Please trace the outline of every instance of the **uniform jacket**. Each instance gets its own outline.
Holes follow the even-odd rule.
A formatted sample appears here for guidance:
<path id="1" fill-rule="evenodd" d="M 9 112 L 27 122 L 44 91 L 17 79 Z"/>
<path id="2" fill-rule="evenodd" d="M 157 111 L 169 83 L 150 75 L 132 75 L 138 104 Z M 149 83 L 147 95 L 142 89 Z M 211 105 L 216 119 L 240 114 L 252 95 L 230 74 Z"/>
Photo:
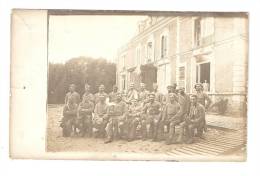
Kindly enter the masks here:
<path id="1" fill-rule="evenodd" d="M 69 103 L 68 102 L 68 99 L 72 99 L 75 104 L 76 102 L 77 106 L 80 102 L 80 95 L 76 92 L 71 92 L 73 93 L 69 92 L 68 92 L 65 97 L 65 104 Z"/>

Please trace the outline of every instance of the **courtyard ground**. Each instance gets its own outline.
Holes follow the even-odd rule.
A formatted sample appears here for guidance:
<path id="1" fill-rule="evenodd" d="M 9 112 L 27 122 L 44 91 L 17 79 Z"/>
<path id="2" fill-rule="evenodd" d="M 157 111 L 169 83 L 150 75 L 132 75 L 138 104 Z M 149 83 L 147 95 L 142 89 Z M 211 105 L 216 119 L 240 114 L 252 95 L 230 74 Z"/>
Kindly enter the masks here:
<path id="1" fill-rule="evenodd" d="M 246 125 L 244 118 L 236 118 L 214 115 L 208 115 L 206 116 L 209 127 L 205 135 L 205 139 L 196 139 L 194 144 L 181 144 L 165 145 L 164 142 L 153 142 L 150 140 L 145 141 L 139 140 L 129 142 L 122 140 L 112 142 L 108 144 L 104 144 L 104 139 L 88 138 L 72 137 L 66 138 L 62 137 L 61 129 L 59 126 L 59 122 L 62 116 L 62 105 L 48 105 L 47 139 L 47 143 L 46 148 L 47 152 L 65 152 L 104 153 L 104 154 L 115 153 L 130 154 L 137 157 L 133 159 L 143 160 L 145 155 L 152 156 L 159 156 L 160 160 L 175 160 L 179 161 L 182 160 L 186 161 L 193 160 L 209 160 L 242 161 L 246 159 Z M 150 158 L 154 157 L 147 157 Z"/>

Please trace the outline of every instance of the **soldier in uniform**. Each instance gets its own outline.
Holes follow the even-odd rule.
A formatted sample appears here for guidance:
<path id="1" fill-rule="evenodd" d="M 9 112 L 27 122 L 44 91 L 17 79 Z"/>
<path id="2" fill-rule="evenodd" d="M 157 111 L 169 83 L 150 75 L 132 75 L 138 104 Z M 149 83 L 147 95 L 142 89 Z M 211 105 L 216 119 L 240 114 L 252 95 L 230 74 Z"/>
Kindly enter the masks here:
<path id="1" fill-rule="evenodd" d="M 187 143 L 193 143 L 194 130 L 203 128 L 204 124 L 205 114 L 205 110 L 204 106 L 199 103 L 198 102 L 197 95 L 191 95 L 190 99 L 191 103 L 191 105 L 189 113 L 186 117 L 184 121 L 184 122 L 181 123 L 181 132 L 178 141 L 181 142 L 185 141 Z M 184 141 L 184 134 L 185 134 L 187 138 Z"/>
<path id="2" fill-rule="evenodd" d="M 149 102 L 145 105 L 143 110 L 144 116 L 143 120 L 142 121 L 142 136 L 144 141 L 147 138 L 153 138 L 153 142 L 157 140 L 157 135 L 160 119 L 161 121 L 161 103 L 155 100 L 155 95 L 154 93 L 150 93 L 149 96 Z"/>
<path id="3" fill-rule="evenodd" d="M 164 97 L 163 94 L 158 91 L 158 87 L 157 83 L 153 83 L 153 91 L 152 92 L 155 96 L 155 101 L 156 101 L 162 104 L 163 102 Z"/>
<path id="4" fill-rule="evenodd" d="M 95 105 L 93 121 L 92 120 L 93 124 L 92 130 L 94 137 L 104 137 L 105 133 L 105 129 L 107 122 L 108 119 L 107 115 L 108 107 L 105 101 L 106 99 L 106 98 L 104 94 L 100 94 L 98 100 L 100 101 Z"/>
<path id="5" fill-rule="evenodd" d="M 92 133 L 92 114 L 94 110 L 94 103 L 87 97 L 89 96 L 83 96 L 83 99 L 81 103 L 79 104 L 77 114 L 77 123 L 76 123 L 80 131 L 80 135 L 83 137 L 84 135 L 88 135 L 90 137 Z"/>
<path id="6" fill-rule="evenodd" d="M 185 89 L 184 87 L 180 87 L 178 91 L 178 102 L 180 105 L 180 110 L 179 115 L 183 117 L 183 118 L 189 113 L 190 105 L 190 96 L 185 93 Z"/>
<path id="7" fill-rule="evenodd" d="M 136 138 L 136 132 L 137 128 L 141 121 L 142 110 L 142 106 L 140 104 L 136 99 L 132 99 L 131 105 L 130 106 L 128 110 L 126 125 L 127 130 L 126 130 L 128 135 L 127 137 L 129 142 L 135 140 Z"/>
<path id="8" fill-rule="evenodd" d="M 143 107 L 149 100 L 148 96 L 149 92 L 149 91 L 146 90 L 145 85 L 144 83 L 140 83 L 139 99 L 139 101 Z"/>
<path id="9" fill-rule="evenodd" d="M 166 104 L 163 114 L 163 120 L 160 127 L 161 131 L 167 132 L 167 129 L 169 129 L 169 132 L 168 137 L 166 141 L 167 146 L 168 145 L 172 143 L 174 143 L 175 130 L 175 126 L 179 124 L 183 121 L 182 116 L 179 115 L 180 109 L 181 109 L 180 104 L 176 101 L 178 100 L 178 96 L 174 93 L 170 93 L 169 96 L 169 98 L 170 102 Z"/>
<path id="10" fill-rule="evenodd" d="M 77 107 L 78 107 L 75 101 L 72 97 L 71 97 L 67 99 L 67 105 L 66 103 L 63 109 L 63 118 L 62 118 L 60 126 L 63 130 L 63 137 L 69 137 L 71 135 L 77 114 Z"/>
<path id="11" fill-rule="evenodd" d="M 102 83 L 99 87 L 99 89 L 98 93 L 95 94 L 95 103 L 96 105 L 99 101 L 100 94 L 101 95 L 105 97 L 105 103 L 107 100 L 108 96 L 106 92 L 105 91 L 105 87 Z"/>
<path id="12" fill-rule="evenodd" d="M 163 104 L 165 105 L 170 102 L 170 99 L 169 94 L 174 93 L 176 92 L 173 92 L 173 86 L 172 85 L 168 85 L 167 88 L 167 93 L 163 98 Z"/>
<path id="13" fill-rule="evenodd" d="M 82 101 L 84 98 L 85 97 L 90 101 L 94 103 L 95 101 L 94 95 L 91 93 L 90 92 L 90 86 L 87 84 L 85 84 L 85 91 L 82 97 Z"/>
<path id="14" fill-rule="evenodd" d="M 197 102 L 204 106 L 206 112 L 208 110 L 211 104 L 211 100 L 208 95 L 204 92 L 203 91 L 203 85 L 201 84 L 197 84 L 193 87 L 195 87 L 197 98 Z M 198 131 L 197 135 L 202 138 L 203 138 L 202 133 L 203 135 L 203 131 L 206 131 L 206 120 L 204 117 L 203 124 L 204 122 L 204 127 L 202 129 L 198 129 Z"/>
<path id="15" fill-rule="evenodd" d="M 80 102 L 80 95 L 75 91 L 76 87 L 75 84 L 71 84 L 69 87 L 69 92 L 66 94 L 65 99 L 65 104 L 67 104 L 69 98 L 70 98 L 78 105 Z"/>
<path id="16" fill-rule="evenodd" d="M 110 93 L 109 93 L 108 97 L 109 95 L 109 103 L 116 102 L 118 92 L 118 88 L 115 84 L 113 87 L 113 91 Z"/>
<path id="17" fill-rule="evenodd" d="M 122 100 L 122 96 L 119 92 L 117 95 L 117 99 L 114 105 L 110 105 L 108 109 L 108 122 L 106 128 L 105 128 L 107 136 L 107 141 L 106 139 L 105 143 L 109 143 L 113 141 L 113 139 L 117 138 L 122 138 L 124 134 L 124 127 L 126 118 L 127 108 L 127 104 L 123 101 Z"/>
<path id="18" fill-rule="evenodd" d="M 130 104 L 132 99 L 138 99 L 138 92 L 134 87 L 134 83 L 130 83 L 129 89 L 128 89 L 125 101 L 127 104 Z"/>

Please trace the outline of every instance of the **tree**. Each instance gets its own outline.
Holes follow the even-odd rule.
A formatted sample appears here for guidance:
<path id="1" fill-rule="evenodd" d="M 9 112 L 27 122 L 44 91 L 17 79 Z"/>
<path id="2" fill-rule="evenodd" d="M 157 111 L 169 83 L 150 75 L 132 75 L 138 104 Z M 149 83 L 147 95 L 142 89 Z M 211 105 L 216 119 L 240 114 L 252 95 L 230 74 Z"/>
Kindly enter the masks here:
<path id="1" fill-rule="evenodd" d="M 112 86 L 116 83 L 116 64 L 107 62 L 105 59 L 101 58 L 97 59 L 86 57 L 76 57 L 78 58 L 73 58 L 68 61 L 64 64 L 55 64 L 51 63 L 49 64 L 48 95 L 48 103 L 64 103 L 64 98 L 70 84 L 74 83 L 77 87 L 77 91 L 81 96 L 84 92 L 84 86 L 86 82 L 90 85 L 92 93 L 96 93 L 100 84 L 104 84 L 106 88 L 106 92 L 110 92 L 112 90 Z"/>

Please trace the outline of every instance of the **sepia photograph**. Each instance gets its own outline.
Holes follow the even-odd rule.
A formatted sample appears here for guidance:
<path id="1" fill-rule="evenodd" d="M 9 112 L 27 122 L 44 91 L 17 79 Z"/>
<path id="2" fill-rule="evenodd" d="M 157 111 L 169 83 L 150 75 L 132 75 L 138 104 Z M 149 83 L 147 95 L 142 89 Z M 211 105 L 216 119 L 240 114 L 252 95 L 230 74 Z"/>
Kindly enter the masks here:
<path id="1" fill-rule="evenodd" d="M 17 9 L 12 11 L 12 47 L 11 82 L 12 88 L 10 130 L 10 156 L 18 158 L 81 159 L 92 160 L 199 161 L 247 161 L 247 116 L 248 74 L 248 14 L 237 12 L 194 12 L 148 11 L 98 10 L 27 10 Z M 28 108 L 27 104 L 33 106 Z"/>
<path id="2" fill-rule="evenodd" d="M 99 160 L 104 155 L 113 153 L 115 160 L 122 158 L 132 160 L 214 161 L 246 161 L 247 125 L 247 74 L 248 52 L 248 17 L 246 13 L 212 13 L 172 12 L 88 11 L 76 11 L 48 10 L 48 82 L 46 152 L 80 152 L 97 153 Z"/>

